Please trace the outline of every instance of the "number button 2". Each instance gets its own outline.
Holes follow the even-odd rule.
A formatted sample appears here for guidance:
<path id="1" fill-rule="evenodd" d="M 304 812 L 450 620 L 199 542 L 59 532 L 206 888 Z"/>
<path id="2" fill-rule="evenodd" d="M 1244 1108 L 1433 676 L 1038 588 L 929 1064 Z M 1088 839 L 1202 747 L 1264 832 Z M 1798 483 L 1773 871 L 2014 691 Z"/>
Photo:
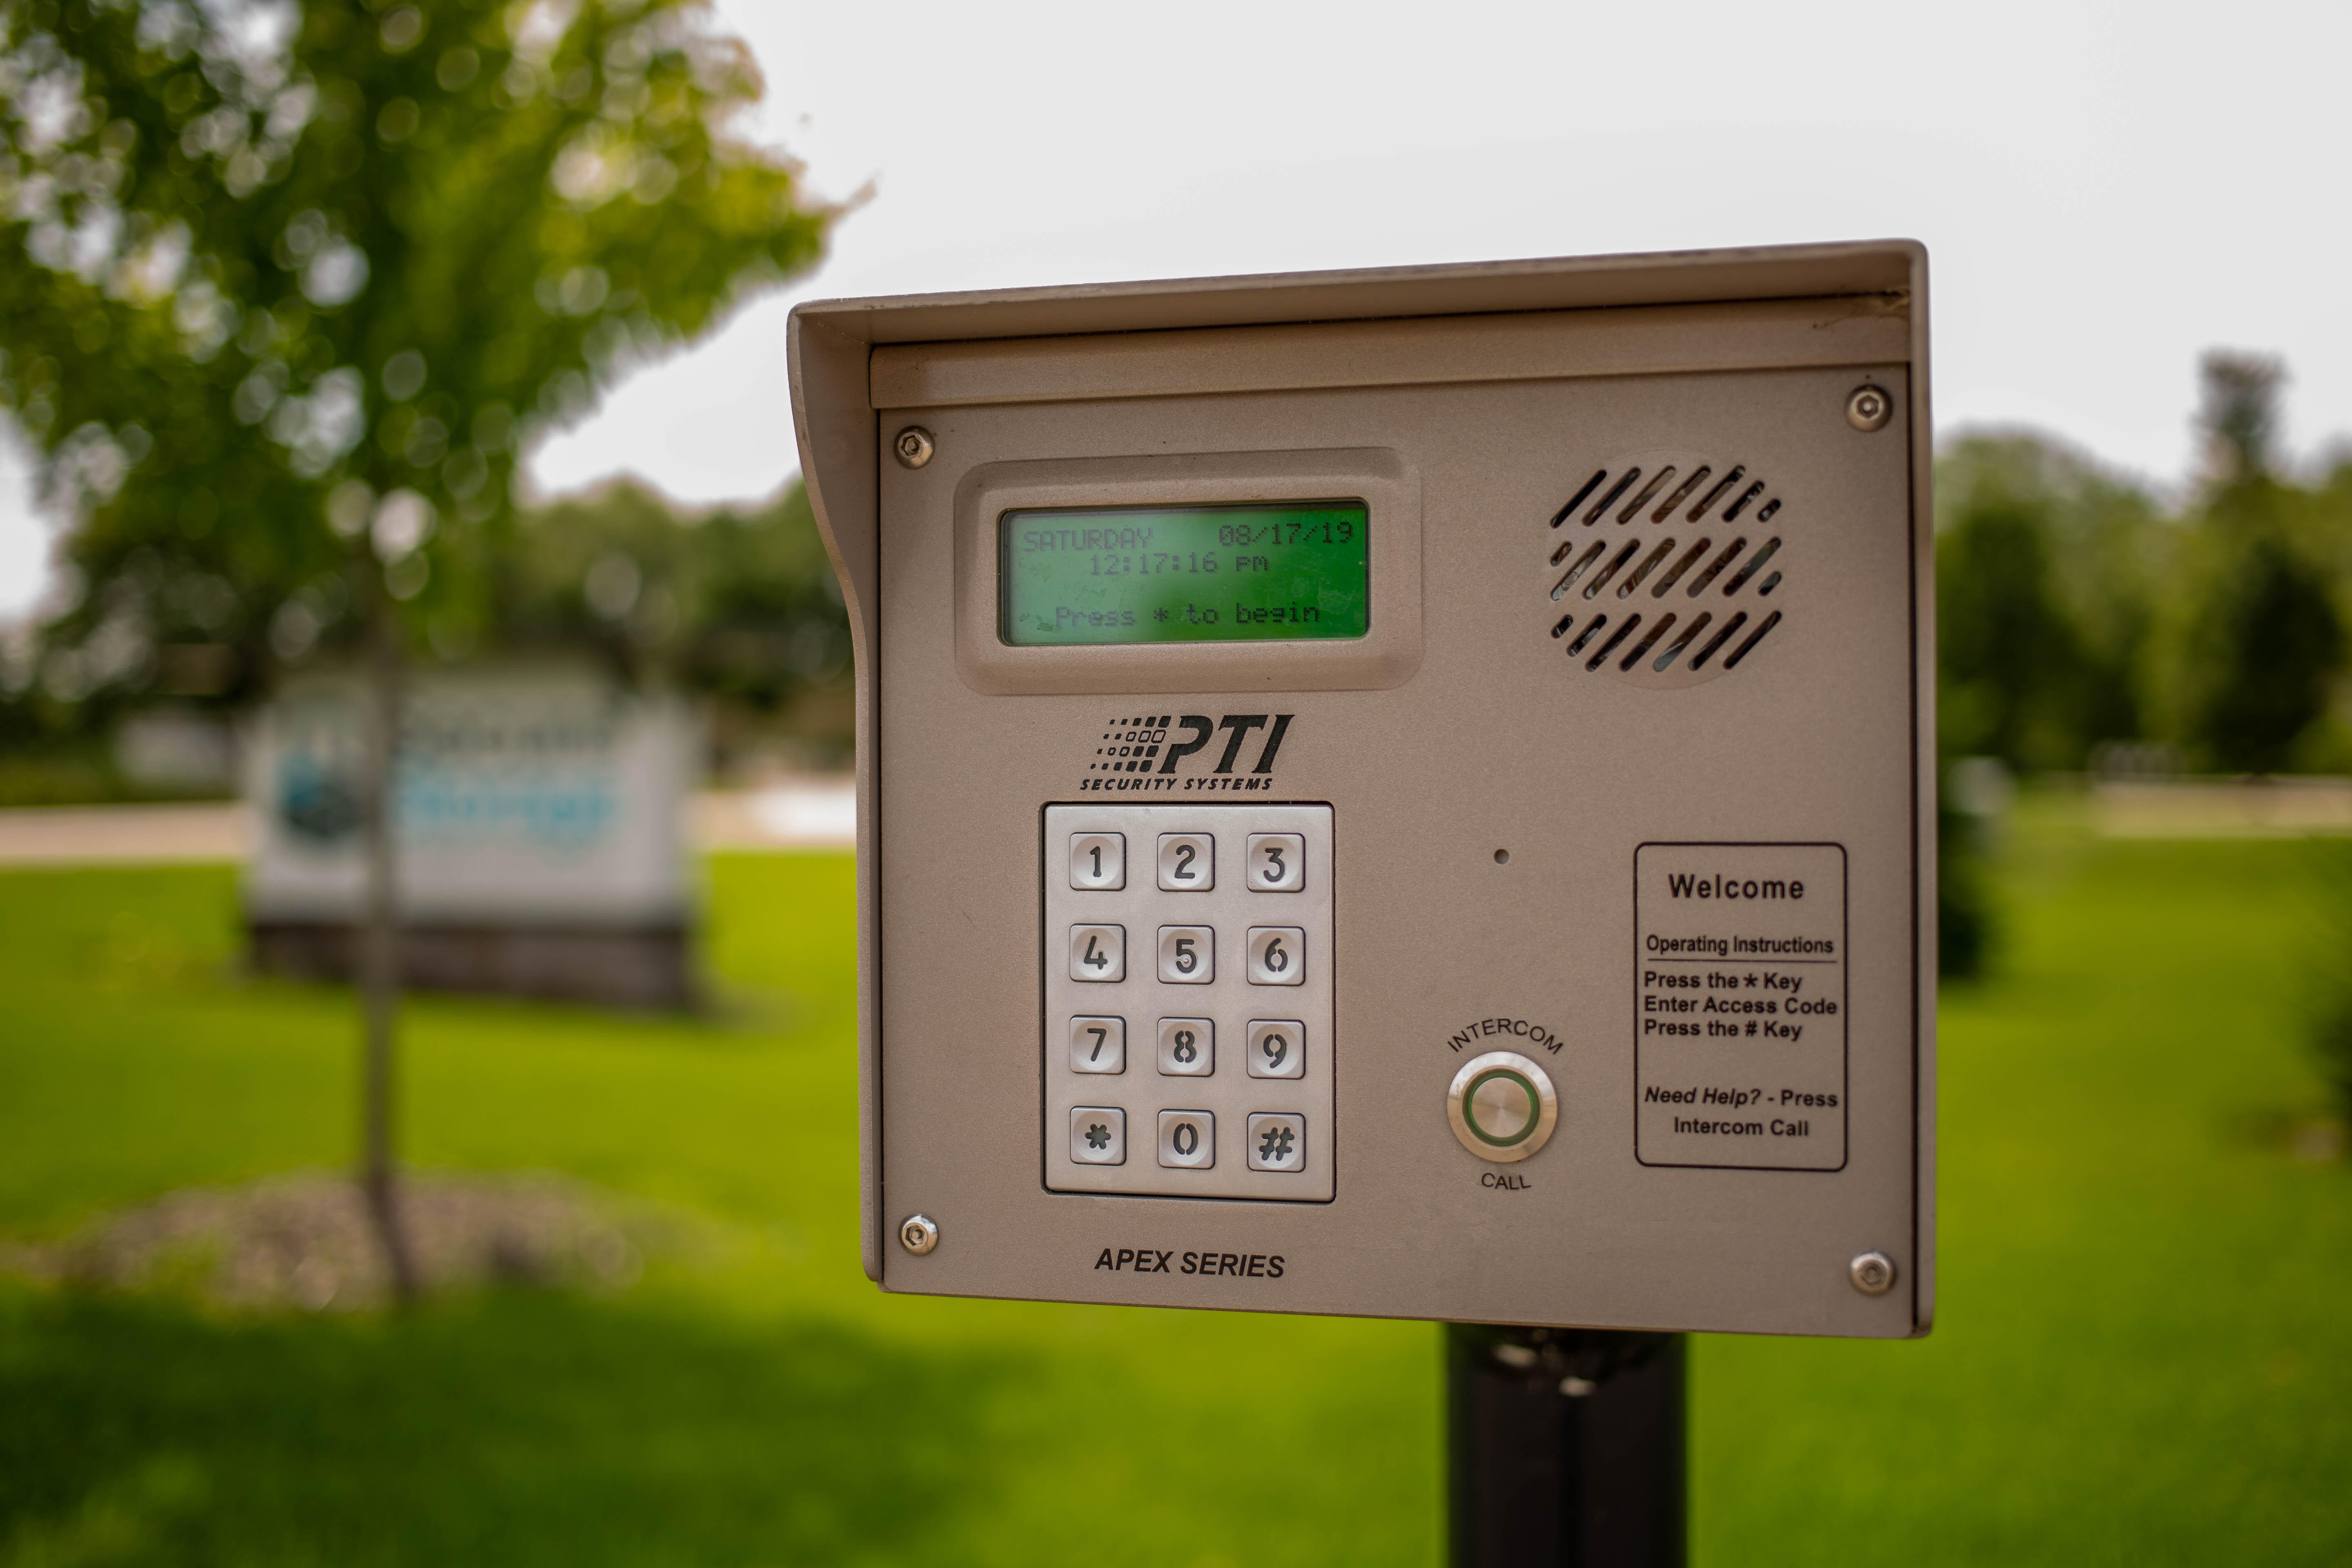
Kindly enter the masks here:
<path id="1" fill-rule="evenodd" d="M 1206 834 L 1163 834 L 1159 837 L 1158 885 L 1162 891 L 1207 891 L 1214 887 L 1213 836 Z"/>
<path id="2" fill-rule="evenodd" d="M 1158 968 L 1160 980 L 1166 984 L 1204 984 L 1214 982 L 1214 932 L 1207 926 L 1164 926 L 1160 929 Z"/>
<path id="3" fill-rule="evenodd" d="M 1079 890 L 1116 890 L 1125 888 L 1124 835 L 1117 833 L 1076 833 L 1070 838 L 1070 887 Z"/>
<path id="4" fill-rule="evenodd" d="M 1301 834 L 1252 834 L 1246 838 L 1246 883 L 1254 891 L 1298 892 L 1305 885 L 1305 839 Z"/>
<path id="5" fill-rule="evenodd" d="M 1298 985 L 1303 984 L 1307 959 L 1304 931 L 1299 928 L 1279 927 L 1250 927 L 1246 945 L 1248 982 L 1257 985 Z"/>
<path id="6" fill-rule="evenodd" d="M 1126 979 L 1125 931 L 1121 925 L 1073 925 L 1070 934 L 1070 976 L 1075 981 L 1091 983 L 1117 983 Z"/>
<path id="7" fill-rule="evenodd" d="M 1213 1020 L 1199 1018 L 1161 1018 L 1159 1024 L 1157 1064 L 1160 1075 L 1206 1077 L 1214 1074 L 1214 1028 Z"/>
<path id="8" fill-rule="evenodd" d="M 1305 1025 L 1298 1020 L 1253 1020 L 1247 1025 L 1246 1071 L 1252 1078 L 1295 1079 L 1303 1078 L 1305 1063 Z"/>
<path id="9" fill-rule="evenodd" d="M 1116 1016 L 1074 1016 L 1070 1023 L 1070 1063 L 1073 1072 L 1092 1074 L 1122 1074 L 1125 1068 L 1125 1019 Z"/>

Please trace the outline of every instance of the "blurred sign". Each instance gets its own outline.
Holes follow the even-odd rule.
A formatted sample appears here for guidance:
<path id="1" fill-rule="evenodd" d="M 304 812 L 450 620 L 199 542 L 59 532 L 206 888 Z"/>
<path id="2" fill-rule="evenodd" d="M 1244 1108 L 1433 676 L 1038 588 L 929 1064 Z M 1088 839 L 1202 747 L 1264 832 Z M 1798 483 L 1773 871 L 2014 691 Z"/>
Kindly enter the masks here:
<path id="1" fill-rule="evenodd" d="M 534 668 L 416 674 L 406 683 L 394 789 L 401 914 L 409 924 L 602 926 L 680 925 L 691 910 L 681 815 L 698 750 L 695 723 L 677 699 L 629 693 L 587 668 Z M 246 879 L 248 917 L 257 921 L 351 921 L 362 893 L 362 735 L 357 677 L 339 674 L 290 683 L 263 716 L 247 763 L 247 789 L 260 820 L 259 840 Z"/>

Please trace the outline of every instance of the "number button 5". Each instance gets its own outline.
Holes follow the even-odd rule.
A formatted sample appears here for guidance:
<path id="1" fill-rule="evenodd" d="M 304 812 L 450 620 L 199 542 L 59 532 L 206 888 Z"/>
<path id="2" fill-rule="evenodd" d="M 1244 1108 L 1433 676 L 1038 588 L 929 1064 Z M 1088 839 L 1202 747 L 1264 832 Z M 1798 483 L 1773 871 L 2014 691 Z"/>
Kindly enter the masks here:
<path id="1" fill-rule="evenodd" d="M 1158 887 L 1162 890 L 1183 891 L 1207 891 L 1214 886 L 1213 837 L 1206 834 L 1162 834 L 1159 839 L 1158 866 Z"/>
<path id="2" fill-rule="evenodd" d="M 1122 925 L 1073 925 L 1070 935 L 1070 974 L 1073 981 L 1094 983 L 1116 983 L 1125 980 L 1125 933 Z"/>
<path id="3" fill-rule="evenodd" d="M 1303 889 L 1305 881 L 1304 836 L 1293 834 L 1251 834 L 1246 844 L 1247 885 L 1255 891 L 1297 892 Z"/>
<path id="4" fill-rule="evenodd" d="M 1160 981 L 1168 984 L 1205 984 L 1214 982 L 1213 929 L 1204 926 L 1164 926 L 1160 929 L 1158 969 Z"/>
<path id="5" fill-rule="evenodd" d="M 1303 983 L 1306 964 L 1305 934 L 1301 928 L 1276 927 L 1256 927 L 1249 929 L 1246 943 L 1248 983 L 1259 985 L 1297 985 Z"/>

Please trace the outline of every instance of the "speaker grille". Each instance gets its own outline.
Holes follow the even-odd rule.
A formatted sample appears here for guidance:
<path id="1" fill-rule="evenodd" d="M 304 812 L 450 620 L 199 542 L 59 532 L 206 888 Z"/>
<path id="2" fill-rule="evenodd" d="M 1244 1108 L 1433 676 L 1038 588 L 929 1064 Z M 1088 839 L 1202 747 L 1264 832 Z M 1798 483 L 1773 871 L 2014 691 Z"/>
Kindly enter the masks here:
<path id="1" fill-rule="evenodd" d="M 1549 519 L 1547 536 L 1549 634 L 1578 672 L 1606 673 L 1644 687 L 1684 687 L 1717 678 L 1745 666 L 1785 618 L 1777 599 L 1783 585 L 1788 541 L 1779 525 L 1785 500 L 1744 462 L 1727 463 L 1690 451 L 1658 449 L 1625 455 L 1592 471 Z"/>

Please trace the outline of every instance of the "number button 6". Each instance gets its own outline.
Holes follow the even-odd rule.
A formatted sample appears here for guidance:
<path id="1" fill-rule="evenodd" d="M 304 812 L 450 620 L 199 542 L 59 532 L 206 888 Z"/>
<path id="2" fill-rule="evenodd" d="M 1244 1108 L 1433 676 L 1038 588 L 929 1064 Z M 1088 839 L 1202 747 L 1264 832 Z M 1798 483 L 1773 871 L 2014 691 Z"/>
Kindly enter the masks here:
<path id="1" fill-rule="evenodd" d="M 1158 969 L 1160 981 L 1166 984 L 1207 984 L 1214 980 L 1214 930 L 1205 926 L 1166 926 L 1160 928 Z"/>
<path id="2" fill-rule="evenodd" d="M 1286 927 L 1250 927 L 1246 944 L 1248 982 L 1259 985 L 1297 985 L 1303 984 L 1307 958 L 1303 929 Z"/>
<path id="3" fill-rule="evenodd" d="M 1295 892 L 1302 890 L 1305 881 L 1305 839 L 1301 834 L 1251 834 L 1246 840 L 1246 883 L 1254 891 Z"/>

